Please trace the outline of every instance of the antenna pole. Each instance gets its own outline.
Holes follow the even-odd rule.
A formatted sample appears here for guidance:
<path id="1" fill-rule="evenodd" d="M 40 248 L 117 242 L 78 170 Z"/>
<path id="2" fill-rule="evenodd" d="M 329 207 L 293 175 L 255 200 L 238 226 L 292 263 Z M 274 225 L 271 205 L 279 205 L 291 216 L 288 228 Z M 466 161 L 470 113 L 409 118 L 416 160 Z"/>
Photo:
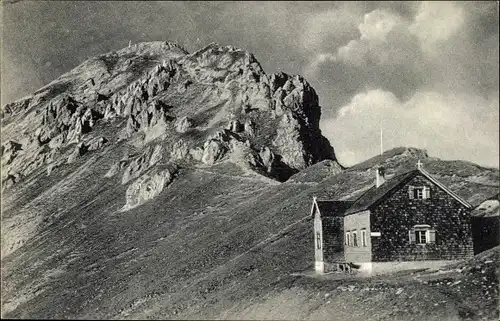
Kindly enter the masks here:
<path id="1" fill-rule="evenodd" d="M 380 128 L 380 155 L 384 154 L 383 153 L 383 130 L 381 126 Z"/>

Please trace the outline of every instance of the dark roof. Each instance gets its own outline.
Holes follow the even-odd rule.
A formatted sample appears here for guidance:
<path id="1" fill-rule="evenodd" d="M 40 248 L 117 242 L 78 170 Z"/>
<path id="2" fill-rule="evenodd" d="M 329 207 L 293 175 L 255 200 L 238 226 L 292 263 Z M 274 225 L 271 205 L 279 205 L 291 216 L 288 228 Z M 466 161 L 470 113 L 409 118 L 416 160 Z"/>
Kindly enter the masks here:
<path id="1" fill-rule="evenodd" d="M 378 187 L 374 186 L 369 189 L 359 197 L 353 201 L 313 200 L 317 205 L 322 217 L 347 215 L 362 211 L 367 210 L 375 204 L 395 188 L 408 181 L 417 175 L 421 174 L 458 201 L 466 207 L 471 208 L 470 204 L 434 178 L 426 171 L 424 169 L 420 168 L 396 176 L 388 180 Z"/>
<path id="2" fill-rule="evenodd" d="M 347 215 L 366 210 L 391 191 L 398 186 L 406 182 L 417 175 L 421 174 L 458 201 L 467 208 L 473 207 L 470 204 L 433 177 L 424 169 L 420 168 L 420 169 L 413 170 L 399 175 L 387 181 L 378 188 L 374 186 L 368 190 L 357 199 L 355 200 L 353 205 L 346 211 L 345 215 Z"/>
<path id="3" fill-rule="evenodd" d="M 413 170 L 394 177 L 392 179 L 388 180 L 378 187 L 374 186 L 369 189 L 353 202 L 353 204 L 345 213 L 345 215 L 351 214 L 357 212 L 366 210 L 377 201 L 400 184 L 412 178 L 421 171 L 418 170 Z"/>
<path id="4" fill-rule="evenodd" d="M 321 217 L 328 217 L 343 216 L 344 212 L 354 203 L 351 201 L 342 201 L 320 200 L 315 200 L 316 203 Z"/>

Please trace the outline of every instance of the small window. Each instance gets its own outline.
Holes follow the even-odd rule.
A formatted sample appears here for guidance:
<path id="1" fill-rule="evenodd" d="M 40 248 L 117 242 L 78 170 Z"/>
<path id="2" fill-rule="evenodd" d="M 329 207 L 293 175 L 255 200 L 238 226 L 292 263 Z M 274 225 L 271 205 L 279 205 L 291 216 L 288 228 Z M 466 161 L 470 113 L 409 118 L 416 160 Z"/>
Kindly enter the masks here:
<path id="1" fill-rule="evenodd" d="M 368 246 L 367 245 L 366 234 L 366 229 L 362 229 L 361 232 L 362 237 L 361 239 L 363 248 L 364 247 Z"/>
<path id="2" fill-rule="evenodd" d="M 353 247 L 357 247 L 358 245 L 357 232 L 355 231 L 352 232 L 353 240 Z"/>
<path id="3" fill-rule="evenodd" d="M 345 244 L 346 246 L 350 246 L 350 233 L 349 231 L 345 233 Z"/>
<path id="4" fill-rule="evenodd" d="M 410 243 L 413 244 L 424 244 L 435 243 L 435 238 L 436 230 L 432 229 L 430 225 L 423 224 L 421 225 L 415 225 L 411 230 L 410 228 L 409 235 Z"/>
<path id="5" fill-rule="evenodd" d="M 427 231 L 421 231 L 417 230 L 416 232 L 415 230 L 415 235 L 416 243 L 419 244 L 425 244 L 427 243 L 427 239 L 426 234 L 427 236 Z"/>
<path id="6" fill-rule="evenodd" d="M 322 244 L 321 243 L 321 234 L 320 232 L 316 232 L 316 239 L 317 249 L 321 249 Z"/>
<path id="7" fill-rule="evenodd" d="M 430 187 L 426 186 L 409 186 L 409 191 L 408 189 L 410 199 L 426 199 L 430 198 Z"/>
<path id="8" fill-rule="evenodd" d="M 423 188 L 419 187 L 417 188 L 415 188 L 414 198 L 417 199 L 423 199 Z"/>

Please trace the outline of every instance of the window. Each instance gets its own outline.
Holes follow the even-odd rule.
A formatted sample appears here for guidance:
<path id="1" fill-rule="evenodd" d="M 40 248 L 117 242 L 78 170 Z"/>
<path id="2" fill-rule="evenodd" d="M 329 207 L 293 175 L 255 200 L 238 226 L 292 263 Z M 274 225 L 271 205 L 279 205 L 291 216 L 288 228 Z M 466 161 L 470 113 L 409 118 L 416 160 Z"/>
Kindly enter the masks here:
<path id="1" fill-rule="evenodd" d="M 430 198 L 430 187 L 426 186 L 409 186 L 409 190 L 408 191 L 410 200 L 411 199 L 426 199 Z"/>
<path id="2" fill-rule="evenodd" d="M 345 244 L 346 246 L 350 246 L 350 233 L 349 231 L 345 233 Z"/>
<path id="3" fill-rule="evenodd" d="M 320 232 L 316 232 L 316 239 L 317 249 L 321 249 L 322 244 L 321 243 L 321 234 Z"/>
<path id="4" fill-rule="evenodd" d="M 366 229 L 362 229 L 361 232 L 362 237 L 361 239 L 363 248 L 364 247 L 368 246 L 367 245 L 366 234 Z"/>
<path id="5" fill-rule="evenodd" d="M 414 197 L 416 199 L 423 199 L 423 188 L 422 188 L 418 187 L 420 188 L 415 188 L 415 192 Z"/>
<path id="6" fill-rule="evenodd" d="M 423 224 L 421 225 L 415 225 L 409 232 L 409 239 L 411 244 L 424 244 L 435 243 L 435 235 L 436 233 L 434 229 L 432 229 L 430 225 Z"/>
<path id="7" fill-rule="evenodd" d="M 357 233 L 358 232 L 354 231 L 352 233 L 353 239 L 353 243 L 352 243 L 353 245 L 351 246 L 357 247 L 358 245 Z"/>
<path id="8" fill-rule="evenodd" d="M 415 235 L 416 243 L 419 244 L 425 244 L 427 243 L 427 239 L 426 237 L 427 231 L 421 231 L 417 230 L 415 231 Z"/>

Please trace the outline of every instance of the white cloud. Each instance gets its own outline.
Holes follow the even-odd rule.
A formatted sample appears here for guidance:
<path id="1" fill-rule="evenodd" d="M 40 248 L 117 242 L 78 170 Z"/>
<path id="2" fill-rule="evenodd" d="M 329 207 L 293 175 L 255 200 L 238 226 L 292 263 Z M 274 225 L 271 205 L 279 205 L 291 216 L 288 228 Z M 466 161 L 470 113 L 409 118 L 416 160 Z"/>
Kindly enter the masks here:
<path id="1" fill-rule="evenodd" d="M 338 46 L 330 51 L 319 51 L 311 60 L 309 65 L 306 69 L 306 73 L 314 77 L 314 73 L 318 71 L 319 65 L 326 63 L 344 63 L 352 66 L 356 68 L 370 68 L 378 66 L 404 66 L 405 72 L 407 64 L 410 67 L 420 63 L 420 47 L 415 36 L 408 31 L 409 22 L 395 12 L 385 9 L 377 9 L 364 15 L 362 22 L 357 22 L 358 36 L 354 39 L 348 40 L 346 45 Z M 328 60 L 323 58 L 328 56 Z"/>
<path id="2" fill-rule="evenodd" d="M 337 8 L 331 9 L 324 12 L 311 14 L 305 16 L 302 26 L 296 26 L 300 28 L 299 44 L 305 52 L 315 52 L 332 49 L 339 45 L 339 41 L 346 39 L 353 36 L 357 30 L 359 20 L 362 14 L 358 7 L 350 5 L 346 3 L 340 3 Z"/>
<path id="3" fill-rule="evenodd" d="M 460 30 L 464 22 L 464 9 L 458 4 L 454 2 L 448 2 L 435 1 L 431 2 L 422 2 L 413 23 L 408 30 L 420 39 L 422 50 L 430 54 L 435 54 L 435 46 L 440 43 L 449 39 Z"/>
<path id="4" fill-rule="evenodd" d="M 395 28 L 402 23 L 402 19 L 399 16 L 380 9 L 377 9 L 369 13 L 365 14 L 364 18 L 364 22 L 359 25 L 359 30 L 361 34 L 360 40 L 368 40 L 385 42 L 388 34 Z"/>
<path id="5" fill-rule="evenodd" d="M 443 94 L 435 92 L 421 92 L 416 94 L 407 101 L 400 101 L 393 93 L 377 89 L 361 93 L 354 96 L 349 104 L 341 108 L 337 118 L 322 120 L 321 127 L 324 135 L 335 143 L 336 152 L 340 162 L 349 165 L 362 161 L 377 154 L 379 150 L 379 131 L 381 126 L 384 130 L 384 150 L 400 146 L 409 146 L 427 149 L 430 155 L 446 159 L 467 159 L 487 166 L 498 166 L 498 97 L 490 97 L 486 99 L 478 96 L 462 95 L 462 96 Z M 489 114 L 482 118 L 477 118 L 471 106 L 484 110 L 490 110 L 491 105 L 496 106 L 497 114 Z"/>
<path id="6" fill-rule="evenodd" d="M 389 7 L 372 10 L 357 19 L 357 34 L 331 50 L 324 50 L 312 57 L 311 62 L 306 68 L 306 75 L 313 85 L 320 89 L 321 104 L 337 112 L 321 123 L 325 134 L 333 143 L 340 160 L 349 165 L 378 154 L 379 126 L 383 125 L 386 135 L 386 147 L 413 146 L 427 149 L 431 155 L 447 159 L 465 159 L 489 166 L 498 166 L 499 143 L 498 60 L 498 27 L 498 16 L 490 13 L 496 6 L 472 3 L 446 2 L 418 2 L 414 11 L 405 12 Z"/>

